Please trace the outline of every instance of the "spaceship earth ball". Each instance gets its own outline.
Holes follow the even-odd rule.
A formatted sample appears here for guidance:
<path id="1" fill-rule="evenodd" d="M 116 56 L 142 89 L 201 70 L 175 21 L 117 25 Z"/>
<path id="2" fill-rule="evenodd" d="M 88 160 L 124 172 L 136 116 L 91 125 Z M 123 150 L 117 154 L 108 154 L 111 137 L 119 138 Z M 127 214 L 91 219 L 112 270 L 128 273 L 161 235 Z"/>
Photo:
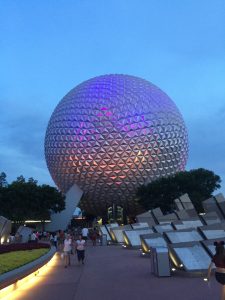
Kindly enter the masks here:
<path id="1" fill-rule="evenodd" d="M 188 134 L 182 116 L 173 101 L 158 87 L 143 79 L 127 75 L 113 74 L 92 78 L 80 84 L 73 89 L 59 102 L 50 119 L 45 136 L 45 155 L 48 168 L 54 181 L 61 191 L 66 193 L 73 184 L 78 185 L 84 193 L 81 203 L 82 209 L 89 213 L 101 215 L 114 203 L 125 208 L 128 213 L 133 214 L 138 212 L 135 197 L 137 187 L 161 177 L 171 175 L 184 169 L 187 161 L 188 153 Z"/>

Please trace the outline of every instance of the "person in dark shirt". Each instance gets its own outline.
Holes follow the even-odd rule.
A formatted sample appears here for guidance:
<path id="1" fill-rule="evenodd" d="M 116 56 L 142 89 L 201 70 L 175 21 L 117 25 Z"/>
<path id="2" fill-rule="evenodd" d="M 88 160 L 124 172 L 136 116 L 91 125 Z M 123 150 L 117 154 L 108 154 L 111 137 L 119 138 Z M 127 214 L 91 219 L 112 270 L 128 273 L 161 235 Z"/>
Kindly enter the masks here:
<path id="1" fill-rule="evenodd" d="M 96 241 L 99 235 L 97 230 L 95 227 L 91 233 L 91 239 L 94 247 L 95 245 L 96 247 Z"/>
<path id="2" fill-rule="evenodd" d="M 207 278 L 207 279 L 209 282 L 211 271 L 214 263 L 215 267 L 216 265 L 215 277 L 218 283 L 220 283 L 222 286 L 221 300 L 225 300 L 225 253 L 224 242 L 222 241 L 218 242 L 214 242 L 216 253 L 213 257 L 208 269 Z"/>

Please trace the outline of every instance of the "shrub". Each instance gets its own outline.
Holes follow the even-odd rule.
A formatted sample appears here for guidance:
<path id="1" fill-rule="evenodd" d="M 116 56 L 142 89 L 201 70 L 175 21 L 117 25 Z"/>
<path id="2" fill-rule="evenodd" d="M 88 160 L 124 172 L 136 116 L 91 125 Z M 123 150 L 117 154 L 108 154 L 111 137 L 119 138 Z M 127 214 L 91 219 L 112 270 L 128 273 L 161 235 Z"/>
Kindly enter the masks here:
<path id="1" fill-rule="evenodd" d="M 19 243 L 4 245 L 0 245 L 0 254 L 6 253 L 14 251 L 31 250 L 35 249 L 50 248 L 50 245 L 46 243 L 39 243 L 33 242 L 35 243 L 30 242 L 32 243 Z"/>

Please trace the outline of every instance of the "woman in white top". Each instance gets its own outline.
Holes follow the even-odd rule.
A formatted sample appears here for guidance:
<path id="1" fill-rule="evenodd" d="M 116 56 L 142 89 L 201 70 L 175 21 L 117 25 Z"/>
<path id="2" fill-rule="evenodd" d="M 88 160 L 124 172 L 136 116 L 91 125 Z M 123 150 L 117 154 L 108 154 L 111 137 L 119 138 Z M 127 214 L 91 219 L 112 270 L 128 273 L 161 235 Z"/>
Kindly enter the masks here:
<path id="1" fill-rule="evenodd" d="M 67 235 L 64 241 L 64 250 L 63 248 L 64 254 L 64 258 L 65 268 L 70 265 L 70 257 L 72 246 L 72 241 L 70 237 L 70 235 Z"/>
<path id="2" fill-rule="evenodd" d="M 83 240 L 81 235 L 79 235 L 79 239 L 76 242 L 76 250 L 77 254 L 78 262 L 82 262 L 82 264 L 84 264 L 85 252 L 85 243 L 86 243 L 84 239 Z"/>

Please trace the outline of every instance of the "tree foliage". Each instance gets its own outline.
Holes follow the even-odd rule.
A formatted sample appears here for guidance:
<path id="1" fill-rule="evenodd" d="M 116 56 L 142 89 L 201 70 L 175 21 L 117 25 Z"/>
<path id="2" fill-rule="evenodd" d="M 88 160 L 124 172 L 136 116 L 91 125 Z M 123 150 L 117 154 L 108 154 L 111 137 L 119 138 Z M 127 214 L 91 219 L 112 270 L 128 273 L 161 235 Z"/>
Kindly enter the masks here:
<path id="1" fill-rule="evenodd" d="M 8 185 L 6 178 L 6 174 L 3 172 L 1 172 L 0 175 L 0 188 L 5 187 Z"/>
<path id="2" fill-rule="evenodd" d="M 188 194 L 198 212 L 203 211 L 202 202 L 212 196 L 213 192 L 220 187 L 221 180 L 219 176 L 215 174 L 211 171 L 201 168 L 192 170 L 180 172 L 168 177 L 163 177 L 156 180 L 146 185 L 143 185 L 138 188 L 137 194 L 138 200 L 140 205 L 147 210 L 159 207 L 165 212 L 168 212 L 174 209 L 174 205 L 173 201 L 177 198 L 186 193 Z"/>
<path id="3" fill-rule="evenodd" d="M 44 221 L 50 218 L 51 211 L 58 212 L 62 211 L 65 207 L 65 197 L 54 187 L 47 185 L 38 185 L 38 182 L 32 178 L 29 178 L 27 182 L 23 176 L 19 176 L 17 179 L 10 184 L 5 185 L 5 184 L 0 185 L 0 214 L 14 221 L 19 222 L 23 222 L 28 219 L 39 220 Z"/>

